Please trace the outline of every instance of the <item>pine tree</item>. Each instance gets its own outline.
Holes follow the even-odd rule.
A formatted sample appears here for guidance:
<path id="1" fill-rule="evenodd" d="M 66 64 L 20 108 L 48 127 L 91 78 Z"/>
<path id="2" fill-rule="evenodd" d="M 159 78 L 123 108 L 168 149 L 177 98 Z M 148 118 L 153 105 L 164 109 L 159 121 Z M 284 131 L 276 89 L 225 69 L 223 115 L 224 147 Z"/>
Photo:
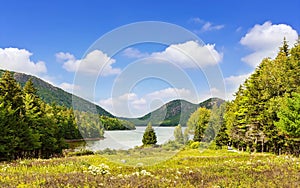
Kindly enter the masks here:
<path id="1" fill-rule="evenodd" d="M 13 159 L 15 154 L 15 150 L 18 145 L 18 141 L 19 142 L 16 138 L 16 134 L 17 130 L 13 127 L 10 125 L 16 125 L 18 120 L 18 119 L 15 118 L 15 110 L 11 110 L 11 105 L 7 104 L 5 105 L 4 101 L 2 96 L 0 96 L 0 144 L 0 161 Z"/>
<path id="2" fill-rule="evenodd" d="M 176 142 L 182 144 L 184 144 L 184 136 L 183 134 L 181 125 L 180 124 L 176 126 L 174 130 L 174 137 Z"/>
<path id="3" fill-rule="evenodd" d="M 293 93 L 291 98 L 286 98 L 281 108 L 278 112 L 279 121 L 274 124 L 278 127 L 278 128 L 286 133 L 289 137 L 296 138 L 300 138 L 300 94 L 298 93 Z"/>
<path id="4" fill-rule="evenodd" d="M 218 147 L 227 146 L 229 142 L 229 137 L 227 133 L 227 128 L 225 122 L 224 122 L 221 127 L 217 135 L 215 140 L 216 144 Z"/>
<path id="5" fill-rule="evenodd" d="M 145 130 L 142 141 L 143 145 L 155 145 L 157 143 L 157 139 L 154 129 L 153 130 L 151 122 L 149 122 Z"/>
<path id="6" fill-rule="evenodd" d="M 19 113 L 23 114 L 24 112 L 24 107 L 23 103 L 21 87 L 20 86 L 13 77 L 11 73 L 9 71 L 5 71 L 5 72 L 2 76 L 0 83 L 0 95 L 3 96 L 3 103 L 6 105 L 10 103 L 11 104 L 11 108 L 15 110 L 15 108 L 18 112 Z"/>
<path id="7" fill-rule="evenodd" d="M 8 134 L 11 139 L 10 141 L 2 143 L 4 145 L 9 146 L 11 151 L 9 154 L 9 159 L 13 159 L 25 157 L 28 151 L 32 150 L 32 139 L 33 137 L 26 121 L 25 114 L 25 109 L 23 99 L 23 94 L 20 86 L 15 80 L 10 72 L 6 71 L 2 76 L 0 83 L 0 89 L 1 103 L 4 110 L 4 114 L 8 114 L 8 117 L 3 119 L 1 125 L 3 127 L 7 130 L 9 130 Z M 13 146 L 11 146 L 11 142 L 14 142 Z"/>
<path id="8" fill-rule="evenodd" d="M 196 122 L 195 125 L 192 126 L 196 127 L 194 129 L 194 136 L 193 140 L 198 142 L 202 141 L 203 137 L 204 137 L 204 133 L 208 126 L 210 118 L 211 112 L 211 111 L 205 108 L 200 107 L 197 111 L 192 114 L 189 120 L 191 122 Z M 190 119 L 196 118 L 196 121 Z M 200 116 L 195 116 L 195 114 Z"/>
<path id="9" fill-rule="evenodd" d="M 183 137 L 184 139 L 184 144 L 187 144 L 189 141 L 189 130 L 187 127 L 184 131 Z"/>
<path id="10" fill-rule="evenodd" d="M 241 86 L 236 94 L 236 98 L 228 106 L 225 117 L 226 126 L 228 130 L 229 136 L 235 147 L 245 149 L 246 146 L 251 148 L 255 151 L 272 151 L 275 153 L 284 152 L 294 152 L 297 145 L 297 143 L 288 139 L 290 138 L 293 131 L 288 133 L 281 128 L 283 126 L 275 126 L 274 122 L 278 122 L 281 115 L 277 112 L 281 109 L 281 104 L 284 98 L 291 98 L 293 92 L 300 92 L 300 80 L 299 82 L 300 70 L 300 47 L 298 43 L 290 50 L 286 40 L 284 40 L 282 47 L 280 47 L 279 52 L 275 59 L 264 59 L 251 76 Z"/>

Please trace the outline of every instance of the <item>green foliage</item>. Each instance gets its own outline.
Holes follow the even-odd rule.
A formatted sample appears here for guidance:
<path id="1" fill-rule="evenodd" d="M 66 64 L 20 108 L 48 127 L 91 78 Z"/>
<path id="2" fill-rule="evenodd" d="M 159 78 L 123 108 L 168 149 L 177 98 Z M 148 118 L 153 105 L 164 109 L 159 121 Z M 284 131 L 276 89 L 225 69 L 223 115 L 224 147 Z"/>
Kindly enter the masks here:
<path id="1" fill-rule="evenodd" d="M 228 145 L 229 141 L 229 137 L 227 133 L 227 128 L 225 123 L 223 123 L 219 131 L 217 136 L 216 137 L 215 142 L 216 146 L 222 148 L 220 147 L 224 146 Z"/>
<path id="2" fill-rule="evenodd" d="M 280 119 L 275 124 L 278 128 L 290 137 L 293 138 L 300 138 L 300 94 L 298 93 L 293 93 L 291 98 L 286 98 L 284 102 L 277 114 Z"/>
<path id="3" fill-rule="evenodd" d="M 130 130 L 135 129 L 135 125 L 133 123 L 126 120 L 123 120 L 106 116 L 100 116 L 100 121 L 104 127 L 105 130 Z"/>
<path id="4" fill-rule="evenodd" d="M 157 149 L 153 154 L 144 156 L 143 161 L 144 165 L 139 165 L 128 166 L 128 163 L 137 159 L 133 158 L 135 150 L 131 152 L 130 155 L 119 152 L 113 155 L 102 156 L 98 155 L 46 159 L 20 160 L 9 163 L 0 163 L 0 187 L 107 187 L 160 187 L 164 188 L 171 187 L 267 187 L 298 187 L 299 183 L 299 167 L 300 159 L 287 156 L 276 157 L 269 154 L 259 154 L 239 153 L 229 152 L 225 150 L 206 150 L 200 153 L 198 149 L 189 149 L 183 150 L 175 155 L 172 159 L 162 161 L 156 165 L 148 165 L 144 162 L 155 160 L 161 158 L 166 151 L 162 152 L 159 148 L 151 148 L 152 150 Z M 116 163 L 109 160 L 114 157 L 117 160 L 126 159 L 126 163 Z"/>
<path id="5" fill-rule="evenodd" d="M 174 134 L 175 142 L 178 142 L 180 144 L 184 144 L 184 136 L 183 134 L 181 125 L 180 124 L 176 126 L 174 130 Z"/>
<path id="6" fill-rule="evenodd" d="M 163 144 L 162 147 L 164 150 L 171 151 L 175 151 L 180 149 L 183 148 L 184 145 L 183 144 L 173 140 L 169 140 L 169 141 Z"/>
<path id="7" fill-rule="evenodd" d="M 73 108 L 75 110 L 89 112 L 98 113 L 99 115 L 110 116 L 108 117 L 112 117 L 114 116 L 99 106 L 92 103 L 77 96 L 71 94 L 57 87 L 55 87 L 48 83 L 34 76 L 32 76 L 21 73 L 14 72 L 10 72 L 10 73 L 21 86 L 25 86 L 26 82 L 30 80 L 35 87 L 36 89 L 36 93 L 39 97 L 41 99 L 48 104 L 55 104 L 69 108 Z M 4 70 L 0 70 L 0 76 L 6 74 Z"/>
<path id="8" fill-rule="evenodd" d="M 200 107 L 200 108 L 197 109 L 190 117 L 187 124 L 188 125 L 188 129 L 194 132 L 194 136 L 193 140 L 196 141 L 201 142 L 204 137 L 204 133 L 207 128 L 209 124 L 211 113 L 212 112 L 208 109 Z"/>
<path id="9" fill-rule="evenodd" d="M 292 100 L 297 100 L 295 95 L 293 99 L 287 99 L 290 104 L 286 106 L 280 106 L 286 98 L 293 98 L 292 92 L 299 92 L 300 86 L 299 78 L 300 66 L 300 46 L 298 42 L 290 51 L 286 41 L 285 39 L 275 59 L 264 59 L 254 72 L 239 88 L 233 101 L 229 103 L 226 111 L 225 120 L 226 128 L 222 127 L 228 134 L 233 145 L 239 149 L 253 151 L 271 151 L 277 153 L 287 152 L 296 154 L 298 149 L 299 142 L 288 138 L 300 136 L 297 132 L 297 117 L 290 118 L 292 113 L 296 114 L 300 112 L 290 107 L 296 105 L 296 103 L 292 104 Z M 225 133 L 222 137 L 226 138 Z M 278 122 L 275 126 L 274 122 Z M 217 143 L 221 143 L 219 139 Z M 293 120 L 296 123 L 292 124 Z"/>
<path id="10" fill-rule="evenodd" d="M 193 141 L 195 142 L 191 142 L 189 146 L 191 149 L 199 149 L 200 147 L 200 142 L 198 141 Z"/>
<path id="11" fill-rule="evenodd" d="M 145 130 L 142 141 L 143 145 L 155 145 L 157 143 L 157 139 L 154 129 L 152 127 L 151 121 L 150 124 L 149 122 Z"/>
<path id="12" fill-rule="evenodd" d="M 83 149 L 81 150 L 67 153 L 68 158 L 69 157 L 74 156 L 79 156 L 90 155 L 94 155 L 94 152 L 90 150 Z"/>
<path id="13" fill-rule="evenodd" d="M 196 111 L 198 107 L 204 107 L 208 109 L 211 109 L 214 105 L 219 106 L 225 102 L 221 99 L 215 98 L 211 98 L 198 104 L 194 104 L 186 101 L 184 100 L 175 100 L 168 103 L 164 105 L 158 109 L 140 118 L 127 119 L 133 123 L 138 126 L 142 126 L 147 124 L 151 121 L 153 125 L 162 126 L 176 126 L 179 124 L 183 125 L 181 126 L 186 126 L 189 118 L 192 113 Z"/>
<path id="14" fill-rule="evenodd" d="M 31 79 L 27 81 L 22 91 L 20 86 L 14 79 L 11 73 L 7 71 L 2 76 L 0 80 L 0 144 L 0 160 L 10 160 L 20 158 L 48 158 L 57 155 L 62 155 L 62 150 L 68 147 L 67 146 L 64 139 L 82 139 L 80 128 L 86 138 L 103 138 L 104 130 L 99 120 L 99 115 L 83 112 L 77 112 L 80 119 L 76 121 L 73 110 L 68 108 L 54 105 L 49 105 L 42 101 L 38 95 L 37 89 L 35 88 Z M 82 127 L 77 127 L 79 123 Z"/>

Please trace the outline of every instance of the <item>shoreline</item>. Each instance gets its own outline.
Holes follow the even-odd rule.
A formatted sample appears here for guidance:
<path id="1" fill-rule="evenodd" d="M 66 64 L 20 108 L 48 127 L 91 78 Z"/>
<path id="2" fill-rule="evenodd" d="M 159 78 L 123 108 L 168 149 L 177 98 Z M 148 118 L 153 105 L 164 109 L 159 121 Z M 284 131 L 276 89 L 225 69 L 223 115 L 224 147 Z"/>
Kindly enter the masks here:
<path id="1" fill-rule="evenodd" d="M 95 141 L 104 140 L 104 136 L 103 138 L 89 138 L 75 139 L 65 139 L 65 142 L 70 143 L 74 142 L 87 141 Z"/>

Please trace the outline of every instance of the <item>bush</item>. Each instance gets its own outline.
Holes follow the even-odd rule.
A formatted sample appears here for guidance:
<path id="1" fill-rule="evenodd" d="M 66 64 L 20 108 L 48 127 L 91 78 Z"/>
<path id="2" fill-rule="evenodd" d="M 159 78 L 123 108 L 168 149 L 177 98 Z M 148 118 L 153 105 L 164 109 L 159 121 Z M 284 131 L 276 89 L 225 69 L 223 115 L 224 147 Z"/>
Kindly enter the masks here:
<path id="1" fill-rule="evenodd" d="M 101 155 L 105 154 L 109 155 L 113 155 L 117 154 L 117 151 L 115 149 L 105 148 L 107 149 L 97 151 L 96 154 L 100 154 Z"/>
<path id="2" fill-rule="evenodd" d="M 169 140 L 168 142 L 162 145 L 162 148 L 169 151 L 169 150 L 174 151 L 172 150 L 177 150 L 183 147 L 184 145 L 172 140 Z"/>
<path id="3" fill-rule="evenodd" d="M 189 146 L 190 146 L 191 149 L 199 149 L 200 145 L 200 142 L 196 141 L 197 142 L 191 142 Z"/>
<path id="4" fill-rule="evenodd" d="M 67 156 L 77 156 L 90 155 L 94 155 L 94 152 L 90 150 L 82 149 L 84 150 L 74 151 L 76 152 L 71 152 L 67 153 Z"/>

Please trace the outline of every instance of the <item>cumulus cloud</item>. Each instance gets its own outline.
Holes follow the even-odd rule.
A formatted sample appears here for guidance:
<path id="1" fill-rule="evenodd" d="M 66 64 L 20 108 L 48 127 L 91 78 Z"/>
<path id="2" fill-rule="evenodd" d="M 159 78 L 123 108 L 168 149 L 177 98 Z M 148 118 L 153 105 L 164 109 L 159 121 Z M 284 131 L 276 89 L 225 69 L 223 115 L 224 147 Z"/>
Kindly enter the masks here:
<path id="1" fill-rule="evenodd" d="M 164 50 L 165 51 L 152 53 L 150 57 L 155 58 L 164 59 L 179 66 L 183 68 L 198 68 L 198 66 L 203 67 L 217 64 L 222 61 L 223 55 L 223 54 L 217 51 L 214 44 L 207 44 L 203 46 L 198 43 L 199 42 L 193 41 L 187 41 L 187 42 L 179 44 L 172 44 Z"/>
<path id="2" fill-rule="evenodd" d="M 122 71 L 120 69 L 111 67 L 113 63 L 114 64 L 116 60 L 111 58 L 106 54 L 99 50 L 95 50 L 87 54 L 85 58 L 81 59 L 76 59 L 74 55 L 67 53 L 60 52 L 56 54 L 57 61 L 59 61 L 63 62 L 63 68 L 68 71 L 71 72 L 76 72 L 76 71 L 89 74 L 98 74 L 101 70 L 101 76 L 106 76 L 111 75 L 118 74 Z"/>
<path id="3" fill-rule="evenodd" d="M 140 116 L 145 114 L 156 108 L 160 107 L 164 103 L 168 102 L 172 100 L 180 98 L 188 100 L 193 101 L 193 96 L 190 90 L 183 88 L 177 89 L 179 88 L 168 88 L 152 92 L 140 97 L 135 93 L 126 93 L 120 96 L 115 97 L 102 100 L 99 101 L 99 104 L 106 109 L 111 112 L 115 115 L 120 116 L 124 116 L 128 117 L 133 116 Z M 152 103 L 158 100 L 162 103 Z"/>
<path id="4" fill-rule="evenodd" d="M 126 48 L 122 53 L 122 55 L 130 58 L 142 58 L 147 57 L 150 55 L 147 53 L 143 53 L 137 49 L 135 48 L 129 47 L 131 48 Z"/>
<path id="5" fill-rule="evenodd" d="M 253 67 L 256 67 L 260 63 L 262 59 L 267 57 L 274 58 L 276 55 L 280 46 L 281 46 L 284 36 L 291 47 L 295 43 L 298 38 L 298 34 L 296 30 L 294 30 L 291 26 L 284 24 L 273 24 L 269 21 L 268 21 L 261 25 L 257 24 L 252 28 L 249 31 L 240 41 L 240 43 L 248 48 L 254 52 L 242 58 L 242 62 L 243 61 L 247 63 Z"/>
<path id="6" fill-rule="evenodd" d="M 47 72 L 47 70 L 45 62 L 41 61 L 33 62 L 30 58 L 33 54 L 25 49 L 11 48 L 0 48 L 0 68 L 3 69 L 8 70 L 25 73 L 33 75 L 39 75 Z"/>
<path id="7" fill-rule="evenodd" d="M 234 96 L 233 95 L 238 89 L 239 86 L 244 83 L 247 78 L 250 77 L 251 73 L 246 73 L 248 74 L 234 75 L 230 76 L 225 78 L 225 82 L 227 90 L 227 96 L 228 94 L 227 98 L 229 99 L 233 99 Z"/>

